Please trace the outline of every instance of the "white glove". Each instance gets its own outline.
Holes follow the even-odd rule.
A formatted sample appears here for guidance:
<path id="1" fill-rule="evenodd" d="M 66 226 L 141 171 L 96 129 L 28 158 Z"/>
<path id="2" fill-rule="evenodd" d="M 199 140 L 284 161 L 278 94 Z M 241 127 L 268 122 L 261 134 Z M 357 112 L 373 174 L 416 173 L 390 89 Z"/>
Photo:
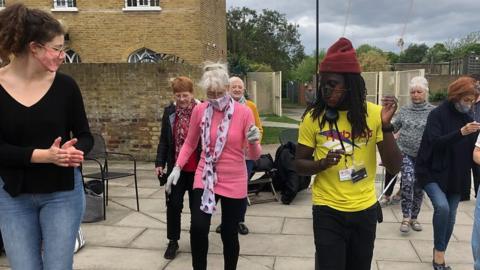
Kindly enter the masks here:
<path id="1" fill-rule="evenodd" d="M 177 184 L 179 178 L 181 173 L 181 169 L 179 166 L 175 166 L 170 174 L 167 179 L 167 181 L 165 185 L 165 190 L 169 195 L 171 192 L 171 188 L 172 184 L 175 185 Z"/>
<path id="2" fill-rule="evenodd" d="M 260 137 L 260 132 L 259 128 L 254 125 L 252 125 L 247 132 L 246 137 L 247 135 L 247 140 L 252 144 L 258 141 L 259 141 Z"/>

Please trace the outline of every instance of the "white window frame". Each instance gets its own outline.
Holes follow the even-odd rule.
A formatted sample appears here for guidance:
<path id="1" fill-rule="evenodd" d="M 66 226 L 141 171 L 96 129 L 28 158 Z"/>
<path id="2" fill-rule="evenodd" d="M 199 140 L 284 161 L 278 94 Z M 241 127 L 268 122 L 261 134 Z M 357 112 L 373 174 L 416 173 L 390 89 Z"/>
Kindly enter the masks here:
<path id="1" fill-rule="evenodd" d="M 126 11 L 160 11 L 163 9 L 160 7 L 160 3 L 158 6 L 151 6 L 151 2 L 157 0 L 131 0 L 129 1 L 135 1 L 137 2 L 137 6 L 129 6 L 128 3 L 129 0 L 126 0 L 125 1 L 125 5 L 123 9 L 121 10 Z M 146 4 L 140 4 L 140 2 L 146 2 Z"/>
<path id="2" fill-rule="evenodd" d="M 53 7 L 51 10 L 51 11 L 62 12 L 77 12 L 78 10 L 79 9 L 75 6 L 68 6 L 68 1 L 70 0 L 53 0 Z M 59 5 L 60 1 L 64 1 L 65 3 L 65 5 Z M 75 4 L 76 6 L 76 3 Z"/>
<path id="3" fill-rule="evenodd" d="M 147 48 L 142 48 L 140 49 L 135 51 L 131 54 L 129 56 L 127 60 L 128 63 L 158 63 L 159 61 L 158 57 L 156 52 Z"/>
<path id="4" fill-rule="evenodd" d="M 72 49 L 68 49 L 65 53 L 65 58 L 64 63 L 67 64 L 74 64 L 81 63 L 81 59 L 79 55 L 73 50 Z"/>

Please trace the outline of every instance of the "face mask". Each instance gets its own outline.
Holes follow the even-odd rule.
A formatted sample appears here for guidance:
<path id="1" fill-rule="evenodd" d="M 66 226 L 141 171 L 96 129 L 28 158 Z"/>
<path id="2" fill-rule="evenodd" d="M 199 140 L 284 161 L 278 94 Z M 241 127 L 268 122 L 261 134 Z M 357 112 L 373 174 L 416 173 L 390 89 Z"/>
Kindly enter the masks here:
<path id="1" fill-rule="evenodd" d="M 63 61 L 64 60 L 56 56 L 53 56 L 52 53 L 51 53 L 47 51 L 47 52 L 42 55 L 34 55 L 34 56 L 40 63 L 45 69 L 51 72 L 56 72 Z"/>
<path id="2" fill-rule="evenodd" d="M 230 97 L 229 95 L 225 95 L 221 97 L 216 99 L 208 99 L 208 101 L 213 107 L 215 109 L 219 111 L 223 111 L 227 105 Z"/>
<path id="3" fill-rule="evenodd" d="M 457 111 L 459 111 L 461 113 L 468 113 L 471 109 L 472 106 L 470 105 L 465 104 L 461 102 L 458 102 L 454 103 L 454 105 Z"/>

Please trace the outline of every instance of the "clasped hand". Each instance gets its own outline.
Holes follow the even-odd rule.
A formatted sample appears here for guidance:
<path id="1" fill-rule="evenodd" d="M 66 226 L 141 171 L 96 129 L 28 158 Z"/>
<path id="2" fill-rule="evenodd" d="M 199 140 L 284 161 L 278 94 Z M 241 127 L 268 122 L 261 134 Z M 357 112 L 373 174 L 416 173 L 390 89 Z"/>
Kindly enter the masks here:
<path id="1" fill-rule="evenodd" d="M 49 163 L 52 163 L 58 166 L 65 167 L 76 167 L 80 166 L 84 159 L 84 155 L 83 151 L 79 150 L 74 147 L 78 140 L 74 138 L 66 142 L 62 145 L 60 145 L 61 141 L 61 137 L 57 137 L 54 141 L 50 148 L 47 149 L 48 153 L 48 159 Z"/>

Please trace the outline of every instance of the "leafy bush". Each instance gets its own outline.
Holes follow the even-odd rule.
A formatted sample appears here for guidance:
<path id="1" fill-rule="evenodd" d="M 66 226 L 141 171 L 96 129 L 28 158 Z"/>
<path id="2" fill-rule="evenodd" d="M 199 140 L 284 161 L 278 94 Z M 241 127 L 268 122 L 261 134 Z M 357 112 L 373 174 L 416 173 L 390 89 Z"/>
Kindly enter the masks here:
<path id="1" fill-rule="evenodd" d="M 439 102 L 447 99 L 447 89 L 441 89 L 437 91 L 436 91 L 429 95 L 429 101 L 432 102 Z"/>

